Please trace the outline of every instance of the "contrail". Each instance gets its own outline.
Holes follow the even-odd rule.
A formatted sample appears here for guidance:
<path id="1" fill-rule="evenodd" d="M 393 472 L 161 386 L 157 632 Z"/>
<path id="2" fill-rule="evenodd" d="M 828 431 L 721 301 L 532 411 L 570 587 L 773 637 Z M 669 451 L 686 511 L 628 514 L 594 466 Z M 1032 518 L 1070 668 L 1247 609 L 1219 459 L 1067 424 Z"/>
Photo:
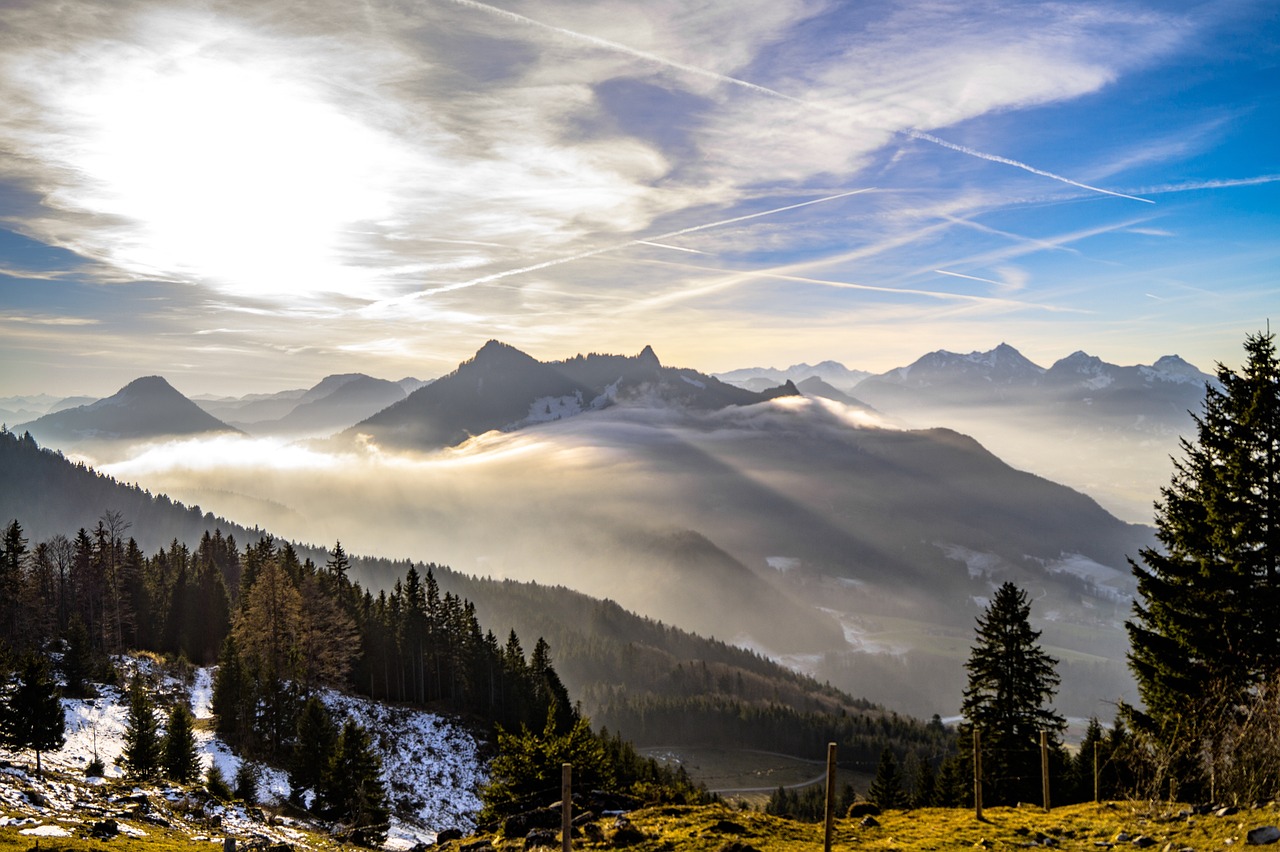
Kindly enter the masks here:
<path id="1" fill-rule="evenodd" d="M 1002 287 L 1008 287 L 1007 283 L 965 274 L 935 268 L 934 272 L 938 274 L 990 284 Z"/>
<path id="2" fill-rule="evenodd" d="M 690 248 L 655 242 L 648 240 L 637 240 L 638 244 L 671 250 L 686 252 L 696 254 L 705 254 L 705 252 Z"/>
<path id="3" fill-rule="evenodd" d="M 739 279 L 770 279 L 817 285 L 840 289 L 845 289 L 930 298 L 944 301 L 963 302 L 1029 310 L 1038 310 L 1056 313 L 1090 313 L 1080 309 L 1026 302 L 1013 299 L 913 288 L 901 288 L 795 275 L 776 270 L 738 270 L 726 275 L 724 280 L 705 288 L 701 292 L 709 292 L 732 285 Z M 647 308 L 686 297 L 689 293 L 682 291 L 652 298 L 641 304 Z M 704 271 L 719 271 L 691 265 L 666 261 L 649 261 L 662 265 Z"/>
<path id="4" fill-rule="evenodd" d="M 414 294 L 415 298 L 453 291 L 584 259 L 638 245 L 653 245 L 654 241 L 668 239 L 704 230 L 723 226 L 836 200 L 871 191 L 872 188 L 861 188 L 768 210 L 689 227 L 643 239 L 636 239 L 579 253 L 569 256 L 552 259 L 528 266 L 495 273 L 466 281 L 434 288 Z M 474 0 L 455 0 L 453 1 L 470 3 Z"/>
<path id="5" fill-rule="evenodd" d="M 1066 177 L 1034 167 L 1028 164 L 998 155 L 986 153 L 970 147 L 950 142 L 928 133 L 912 129 L 897 131 L 909 137 L 925 141 L 981 159 L 1008 165 L 1071 185 L 1095 192 L 1150 204 L 1156 204 L 1153 200 L 1110 190 L 1082 183 Z"/>
<path id="6" fill-rule="evenodd" d="M 540 29 L 657 64 L 775 98 L 834 115 L 842 115 L 836 108 L 807 101 L 764 86 L 704 68 L 677 61 L 620 43 L 550 24 L 474 0 L 449 0 L 458 5 L 487 12 L 514 22 Z M 1152 200 L 1109 190 L 1080 182 L 1007 157 L 988 153 L 966 146 L 953 143 L 928 133 L 908 128 L 891 132 L 927 142 L 973 157 L 1018 168 L 1034 174 L 1097 193 L 1153 204 Z"/>

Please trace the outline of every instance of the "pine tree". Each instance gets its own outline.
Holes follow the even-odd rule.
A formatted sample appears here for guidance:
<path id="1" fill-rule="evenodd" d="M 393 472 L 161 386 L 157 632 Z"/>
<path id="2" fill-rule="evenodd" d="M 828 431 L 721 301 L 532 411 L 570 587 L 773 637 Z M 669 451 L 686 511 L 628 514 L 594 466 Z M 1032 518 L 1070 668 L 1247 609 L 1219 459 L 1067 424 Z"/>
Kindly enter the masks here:
<path id="1" fill-rule="evenodd" d="M 932 761 L 927 758 L 920 758 L 918 756 L 912 777 L 912 789 L 910 799 L 910 806 L 917 808 L 931 807 L 936 806 L 938 780 Z"/>
<path id="2" fill-rule="evenodd" d="M 289 771 L 290 797 L 296 801 L 301 801 L 306 790 L 318 791 L 322 786 L 337 744 L 338 732 L 326 707 L 320 699 L 314 696 L 308 700 L 301 713 Z"/>
<path id="3" fill-rule="evenodd" d="M 902 780 L 896 759 L 891 749 L 887 747 L 882 749 L 875 777 L 866 794 L 868 800 L 883 810 L 901 808 L 906 805 L 906 794 L 902 786 Z"/>
<path id="4" fill-rule="evenodd" d="M 965 666 L 970 675 L 961 706 L 966 721 L 960 728 L 960 743 L 970 742 L 974 726 L 981 732 L 985 804 L 1010 804 L 1022 799 L 1036 800 L 1040 791 L 1040 732 L 1047 732 L 1056 753 L 1061 751 L 1059 737 L 1066 724 L 1064 718 L 1046 705 L 1054 695 L 1060 679 L 1055 671 L 1056 661 L 1038 646 L 1039 632 L 1032 629 L 1029 622 L 1030 608 L 1026 593 L 1008 581 L 999 588 L 977 626 L 977 641 Z"/>
<path id="5" fill-rule="evenodd" d="M 361 845 L 371 846 L 380 844 L 385 838 L 388 829 L 389 813 L 380 759 L 372 747 L 368 733 L 353 719 L 348 716 L 340 735 L 319 797 L 320 811 L 328 817 L 352 826 L 351 840 Z"/>
<path id="6" fill-rule="evenodd" d="M 129 778 L 140 780 L 150 780 L 156 778 L 160 772 L 163 753 L 155 707 L 141 675 L 136 673 L 129 688 L 129 706 L 124 735 L 125 746 L 120 759 L 122 767 Z"/>
<path id="7" fill-rule="evenodd" d="M 1202 412 L 1195 417 L 1196 441 L 1183 440 L 1170 485 L 1162 489 L 1155 519 L 1160 547 L 1140 551 L 1141 565 L 1131 560 L 1140 595 L 1127 626 L 1131 643 L 1129 659 L 1146 712 L 1128 708 L 1136 730 L 1170 747 L 1176 740 L 1187 744 L 1190 754 L 1203 750 L 1215 724 L 1274 673 L 1280 654 L 1280 623 L 1273 617 L 1280 600 L 1280 368 L 1273 335 L 1258 333 L 1245 337 L 1246 363 L 1239 374 L 1219 364 L 1216 376 L 1221 387 L 1207 386 Z"/>
<path id="8" fill-rule="evenodd" d="M 35 751 L 37 776 L 42 775 L 41 756 L 43 752 L 61 748 L 65 740 L 65 717 L 56 685 L 52 679 L 46 658 L 31 652 L 25 658 L 17 682 L 7 689 L 0 710 L 0 743 L 13 750 L 31 749 Z"/>
<path id="9" fill-rule="evenodd" d="M 186 784 L 195 781 L 199 775 L 200 762 L 193 730 L 194 717 L 183 702 L 174 705 L 169 714 L 166 731 L 161 744 L 163 771 L 164 776 L 176 782 Z"/>

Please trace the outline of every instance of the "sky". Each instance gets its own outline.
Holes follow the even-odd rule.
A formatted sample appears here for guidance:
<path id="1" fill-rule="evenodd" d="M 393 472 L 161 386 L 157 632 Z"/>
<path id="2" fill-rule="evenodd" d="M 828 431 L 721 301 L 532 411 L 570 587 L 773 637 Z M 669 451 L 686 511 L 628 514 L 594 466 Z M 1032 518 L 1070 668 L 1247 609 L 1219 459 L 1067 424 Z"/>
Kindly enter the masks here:
<path id="1" fill-rule="evenodd" d="M 819 0 L 420 0 L 0 2 L 0 394 L 108 395 L 138 375 L 162 374 L 184 394 L 241 394 L 310 386 L 329 373 L 362 372 L 388 379 L 442 376 L 494 337 L 545 360 L 593 351 L 632 354 L 651 344 L 665 363 L 709 371 L 833 360 L 878 373 L 937 349 L 968 352 L 1007 342 L 1044 367 L 1080 348 L 1115 364 L 1148 363 L 1173 352 L 1202 367 L 1239 364 L 1244 336 L 1280 318 L 1280 13 L 1272 0 L 1199 2 L 823 2 Z"/>

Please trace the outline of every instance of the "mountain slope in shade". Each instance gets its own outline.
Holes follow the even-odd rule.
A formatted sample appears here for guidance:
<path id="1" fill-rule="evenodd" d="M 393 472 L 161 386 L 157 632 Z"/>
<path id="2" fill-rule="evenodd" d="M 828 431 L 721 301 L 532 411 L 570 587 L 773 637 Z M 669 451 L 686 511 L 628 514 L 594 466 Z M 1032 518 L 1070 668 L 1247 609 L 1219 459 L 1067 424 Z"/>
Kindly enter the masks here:
<path id="1" fill-rule="evenodd" d="M 510 346 L 496 341 L 488 341 L 472 359 L 463 363 L 452 373 L 416 391 L 400 402 L 362 421 L 342 434 L 345 438 L 367 433 L 382 442 L 398 446 L 427 447 L 451 446 L 483 432 L 504 428 L 543 414 L 549 419 L 561 408 L 575 408 L 579 410 L 596 396 L 592 389 Z"/>
<path id="2" fill-rule="evenodd" d="M 386 445 L 424 449 L 451 446 L 491 430 L 508 431 L 596 411 L 618 403 L 683 407 L 698 410 L 713 410 L 732 405 L 747 405 L 782 395 L 799 394 L 792 384 L 760 394 L 739 388 L 697 371 L 665 367 L 648 345 L 636 356 L 590 354 L 553 362 L 541 362 L 506 344 L 492 339 L 457 370 L 415 391 L 407 399 L 357 424 L 342 435 L 348 440 L 364 434 Z"/>
<path id="3" fill-rule="evenodd" d="M 817 376 L 813 376 L 794 385 L 800 393 L 810 397 L 819 397 L 836 401 L 852 408 L 872 412 L 876 410 L 855 397 L 841 391 Z"/>
<path id="4" fill-rule="evenodd" d="M 222 432 L 235 433 L 239 431 L 209 414 L 179 392 L 160 376 L 150 376 L 135 380 L 110 397 L 89 404 L 52 413 L 16 427 L 14 431 L 29 431 L 40 442 L 60 446 L 73 446 L 87 441 L 132 440 Z"/>

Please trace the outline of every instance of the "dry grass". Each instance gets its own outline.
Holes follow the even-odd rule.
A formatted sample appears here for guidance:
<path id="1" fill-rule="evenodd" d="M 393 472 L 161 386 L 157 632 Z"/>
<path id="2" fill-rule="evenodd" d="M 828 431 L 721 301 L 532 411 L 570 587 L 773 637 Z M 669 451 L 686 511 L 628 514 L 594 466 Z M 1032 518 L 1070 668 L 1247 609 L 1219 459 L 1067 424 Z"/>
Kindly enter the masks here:
<path id="1" fill-rule="evenodd" d="M 1046 813 L 1038 807 L 988 808 L 981 823 L 968 810 L 928 809 L 889 812 L 875 818 L 879 825 L 863 827 L 859 819 L 837 819 L 832 849 L 901 852 L 909 850 L 1000 849 L 1051 848 L 1094 852 L 1148 848 L 1158 852 L 1179 852 L 1183 850 L 1222 850 L 1245 845 L 1247 831 L 1260 826 L 1280 824 L 1280 811 L 1272 806 L 1229 816 L 1179 816 L 1184 807 L 1122 802 L 1068 806 Z M 629 815 L 630 827 L 619 828 L 613 819 L 604 819 L 573 843 L 576 849 L 628 849 L 634 852 L 709 852 L 754 849 L 760 852 L 796 852 L 823 848 L 823 825 L 794 822 L 756 812 L 739 811 L 726 806 L 649 808 Z M 523 849 L 524 838 L 491 839 L 501 849 Z"/>

